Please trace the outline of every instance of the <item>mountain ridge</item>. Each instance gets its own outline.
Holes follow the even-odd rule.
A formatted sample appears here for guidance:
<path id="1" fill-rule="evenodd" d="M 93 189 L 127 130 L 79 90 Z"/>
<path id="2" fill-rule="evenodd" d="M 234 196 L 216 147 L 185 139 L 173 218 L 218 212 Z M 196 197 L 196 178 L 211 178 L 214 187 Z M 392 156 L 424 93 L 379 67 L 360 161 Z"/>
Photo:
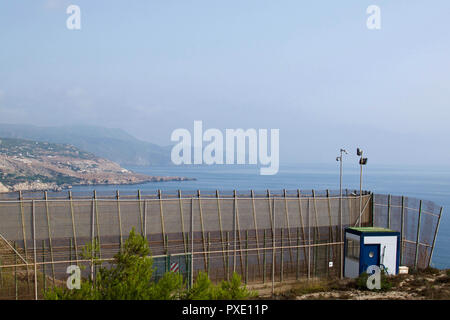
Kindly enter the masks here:
<path id="1" fill-rule="evenodd" d="M 183 177 L 172 177 L 152 176 L 133 172 L 124 168 L 112 161 L 98 157 L 92 153 L 81 150 L 69 144 L 60 144 L 13 138 L 6 138 L 0 137 L 0 192 L 27 190 L 57 190 L 75 185 L 90 185 L 111 184 L 115 185 L 126 184 L 133 184 L 162 181 L 176 181 L 191 180 Z"/>
<path id="2" fill-rule="evenodd" d="M 85 125 L 59 126 L 53 126 L 49 127 L 23 124 L 0 124 L 0 137 L 21 139 L 62 144 L 70 144 L 80 149 L 94 154 L 99 157 L 107 159 L 117 163 L 122 166 L 141 166 L 164 165 L 170 165 L 170 146 L 165 147 L 155 144 L 137 139 L 122 129 Z"/>

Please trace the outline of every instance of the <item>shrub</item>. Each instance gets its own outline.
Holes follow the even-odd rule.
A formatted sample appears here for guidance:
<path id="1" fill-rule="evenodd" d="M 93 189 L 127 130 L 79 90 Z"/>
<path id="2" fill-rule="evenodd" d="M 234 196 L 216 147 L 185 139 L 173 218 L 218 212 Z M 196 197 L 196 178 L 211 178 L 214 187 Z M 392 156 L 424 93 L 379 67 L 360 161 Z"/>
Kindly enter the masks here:
<path id="1" fill-rule="evenodd" d="M 293 290 L 296 295 L 302 295 L 320 292 L 329 291 L 330 289 L 334 289 L 338 287 L 329 287 L 327 283 L 326 283 L 322 281 L 315 280 L 317 281 L 309 281 L 294 289 Z"/>
<path id="2" fill-rule="evenodd" d="M 225 300 L 240 300 L 256 296 L 256 293 L 247 290 L 246 286 L 242 286 L 241 277 L 237 273 L 233 273 L 233 275 L 230 281 L 222 281 L 217 288 L 217 292 L 216 299 Z"/>
<path id="3" fill-rule="evenodd" d="M 59 288 L 51 289 L 44 294 L 46 299 L 74 299 L 78 300 L 82 299 L 109 300 L 132 300 L 155 299 L 173 299 L 178 297 L 184 285 L 183 280 L 181 275 L 173 273 L 167 273 L 157 282 L 152 281 L 153 267 L 153 259 L 149 256 L 150 251 L 147 242 L 144 237 L 137 235 L 133 229 L 125 243 L 122 250 L 114 256 L 114 265 L 110 268 L 100 267 L 94 283 L 90 279 L 81 282 L 81 288 L 78 290 L 70 290 L 66 288 Z M 86 246 L 83 251 L 84 258 L 92 258 L 96 261 L 98 247 L 95 243 L 93 249 L 91 245 Z"/>
<path id="4" fill-rule="evenodd" d="M 380 280 L 381 280 L 380 287 L 382 287 L 378 290 L 382 291 L 386 291 L 390 290 L 393 286 L 392 280 L 391 279 L 389 275 L 383 270 L 381 271 Z M 370 275 L 365 272 L 364 271 L 356 280 L 356 288 L 360 290 L 370 290 L 367 286 L 367 282 L 368 278 Z"/>
<path id="5" fill-rule="evenodd" d="M 233 273 L 232 277 L 230 281 L 223 281 L 217 285 L 212 284 L 207 274 L 202 272 L 201 271 L 198 275 L 196 280 L 191 289 L 187 291 L 186 295 L 184 297 L 185 299 L 194 300 L 236 300 L 244 299 L 255 296 L 257 294 L 251 291 L 250 291 L 244 286 L 242 286 L 241 277 L 237 273 Z"/>
<path id="6" fill-rule="evenodd" d="M 81 288 L 72 290 L 57 287 L 50 289 L 44 293 L 44 298 L 52 300 L 156 300 L 161 299 L 165 300 L 178 299 L 246 299 L 254 294 L 241 285 L 241 279 L 237 274 L 233 274 L 231 281 L 223 281 L 217 286 L 212 284 L 206 273 L 200 273 L 191 289 L 186 289 L 186 285 L 181 274 L 170 272 L 165 273 L 157 282 L 152 278 L 153 272 L 153 259 L 149 256 L 150 252 L 147 241 L 144 237 L 137 235 L 133 229 L 120 252 L 115 255 L 112 267 L 108 268 L 100 266 L 94 282 L 89 279 L 81 281 Z M 83 258 L 92 259 L 94 263 L 99 264 L 97 259 L 98 243 L 87 245 L 83 251 Z"/>

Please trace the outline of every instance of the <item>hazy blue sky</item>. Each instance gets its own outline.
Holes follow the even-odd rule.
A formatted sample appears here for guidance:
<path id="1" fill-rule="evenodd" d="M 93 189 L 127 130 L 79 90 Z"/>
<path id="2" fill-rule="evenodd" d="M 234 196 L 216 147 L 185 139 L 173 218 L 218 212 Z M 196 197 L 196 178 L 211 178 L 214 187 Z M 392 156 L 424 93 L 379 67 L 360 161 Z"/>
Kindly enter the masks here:
<path id="1" fill-rule="evenodd" d="M 376 0 L 317 1 L 215 0 L 135 0 L 131 1 L 53 0 L 1 0 L 0 5 L 0 122 L 45 125 L 90 124 L 122 128 L 141 139 L 161 144 L 169 144 L 171 131 L 180 127 L 192 129 L 194 120 L 203 120 L 205 128 L 280 128 L 281 162 L 333 161 L 341 145 L 352 150 L 358 145 L 365 149 L 370 162 L 396 164 L 404 157 L 408 163 L 450 163 L 450 1 Z M 66 28 L 66 8 L 70 3 L 81 6 L 81 30 L 71 31 Z M 371 3 L 381 7 L 381 30 L 368 30 L 366 9 Z"/>

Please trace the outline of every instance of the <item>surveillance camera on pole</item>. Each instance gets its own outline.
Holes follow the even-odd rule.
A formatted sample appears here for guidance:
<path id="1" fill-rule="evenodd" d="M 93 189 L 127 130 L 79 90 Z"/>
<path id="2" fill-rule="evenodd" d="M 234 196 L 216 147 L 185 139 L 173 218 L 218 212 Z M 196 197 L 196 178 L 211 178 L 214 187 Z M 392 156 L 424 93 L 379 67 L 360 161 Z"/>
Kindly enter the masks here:
<path id="1" fill-rule="evenodd" d="M 357 156 L 362 156 L 362 152 L 363 153 L 361 149 L 359 148 L 357 148 Z"/>
<path id="2" fill-rule="evenodd" d="M 360 158 L 359 160 L 360 170 L 360 190 L 359 199 L 360 197 L 359 206 L 359 212 L 360 210 L 359 219 L 359 226 L 361 226 L 362 212 L 362 182 L 363 170 L 363 166 L 367 164 L 368 158 L 364 158 L 363 155 L 363 150 L 359 148 L 357 148 L 357 156 L 361 157 Z"/>
<path id="3" fill-rule="evenodd" d="M 342 212 L 342 186 L 343 166 L 343 153 L 348 154 L 346 150 L 341 148 L 340 151 L 340 156 L 336 157 L 336 161 L 340 162 L 340 187 L 339 208 L 339 221 L 340 237 L 340 241 L 343 245 L 343 239 Z M 341 258 L 341 278 L 343 278 L 343 248 L 341 244 L 340 256 Z"/>

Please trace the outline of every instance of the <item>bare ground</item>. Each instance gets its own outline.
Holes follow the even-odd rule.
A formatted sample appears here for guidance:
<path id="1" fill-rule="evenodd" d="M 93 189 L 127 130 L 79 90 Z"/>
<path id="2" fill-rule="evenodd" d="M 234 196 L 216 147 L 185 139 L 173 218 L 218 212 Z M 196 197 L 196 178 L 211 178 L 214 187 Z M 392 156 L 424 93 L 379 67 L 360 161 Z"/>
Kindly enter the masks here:
<path id="1" fill-rule="evenodd" d="M 407 300 L 450 300 L 450 269 L 446 270 L 439 270 L 430 268 L 422 271 L 416 271 L 406 275 L 390 276 L 386 278 L 386 282 L 391 287 L 380 290 L 371 290 L 363 288 L 358 284 L 357 280 L 351 279 L 327 279 L 329 280 L 318 279 L 304 280 L 277 284 L 274 289 L 274 294 L 272 297 L 272 284 L 248 286 L 249 288 L 258 292 L 259 298 L 264 299 L 314 300 Z"/>

